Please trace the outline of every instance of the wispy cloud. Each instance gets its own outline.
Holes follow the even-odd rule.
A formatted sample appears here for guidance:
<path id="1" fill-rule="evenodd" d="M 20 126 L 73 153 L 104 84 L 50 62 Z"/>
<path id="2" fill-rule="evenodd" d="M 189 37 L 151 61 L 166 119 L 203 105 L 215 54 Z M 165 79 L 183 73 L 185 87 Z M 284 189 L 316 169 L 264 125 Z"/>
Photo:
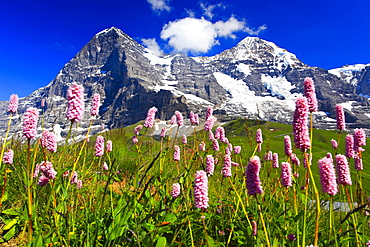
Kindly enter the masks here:
<path id="1" fill-rule="evenodd" d="M 224 10 L 225 6 L 221 3 L 219 3 L 215 5 L 211 5 L 206 3 L 200 3 L 200 7 L 202 8 L 204 16 L 210 19 L 212 19 L 214 17 L 214 13 L 213 12 L 215 8 L 223 8 Z"/>
<path id="2" fill-rule="evenodd" d="M 144 46 L 145 46 L 154 52 L 155 55 L 159 56 L 164 53 L 163 52 L 157 42 L 155 38 L 144 39 L 144 38 L 140 41 L 142 41 Z"/>
<path id="3" fill-rule="evenodd" d="M 148 2 L 151 6 L 152 10 L 159 13 L 159 12 L 164 11 L 170 11 L 171 9 L 169 5 L 169 1 L 167 0 L 147 0 Z"/>
<path id="4" fill-rule="evenodd" d="M 251 35 L 256 35 L 267 27 L 264 25 L 255 30 L 248 26 L 245 21 L 239 20 L 232 16 L 226 21 L 218 21 L 213 23 L 203 17 L 199 19 L 192 17 L 188 17 L 171 22 L 163 26 L 161 34 L 161 38 L 164 40 L 168 40 L 168 44 L 177 52 L 188 52 L 193 54 L 206 53 L 215 45 L 219 44 L 219 37 L 232 38 L 236 38 L 236 32 L 245 32 Z"/>

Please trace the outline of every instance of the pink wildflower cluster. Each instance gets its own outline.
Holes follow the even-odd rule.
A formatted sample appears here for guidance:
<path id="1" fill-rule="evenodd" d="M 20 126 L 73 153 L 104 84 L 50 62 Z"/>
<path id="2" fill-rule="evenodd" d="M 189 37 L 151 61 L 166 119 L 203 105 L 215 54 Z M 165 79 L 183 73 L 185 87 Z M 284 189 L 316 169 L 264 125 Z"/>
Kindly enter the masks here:
<path id="1" fill-rule="evenodd" d="M 14 153 L 12 149 L 7 150 L 9 151 L 4 152 L 3 158 L 2 162 L 5 164 L 12 164 L 13 162 Z"/>
<path id="2" fill-rule="evenodd" d="M 146 119 L 144 123 L 144 126 L 147 128 L 152 128 L 154 124 L 155 115 L 158 109 L 155 107 L 153 107 L 148 110 Z"/>
<path id="3" fill-rule="evenodd" d="M 318 165 L 320 173 L 320 179 L 323 192 L 333 196 L 337 194 L 338 190 L 337 184 L 336 177 L 333 165 L 333 161 L 329 158 L 325 157 L 323 158 L 322 158 L 318 161 Z"/>
<path id="4" fill-rule="evenodd" d="M 200 124 L 199 123 L 199 118 L 198 114 L 194 114 L 194 113 L 195 112 L 191 111 L 189 116 L 191 124 L 196 125 Z"/>
<path id="5" fill-rule="evenodd" d="M 267 161 L 272 161 L 273 159 L 273 155 L 272 151 L 268 151 L 270 152 L 265 153 L 264 159 Z"/>
<path id="6" fill-rule="evenodd" d="M 338 184 L 347 185 L 352 185 L 351 177 L 350 175 L 350 171 L 346 157 L 346 156 L 338 154 L 337 156 L 336 154 L 336 167 L 338 178 Z"/>
<path id="7" fill-rule="evenodd" d="M 143 127 L 143 125 L 137 125 L 134 129 L 134 133 L 136 136 L 140 134 L 140 131 Z"/>
<path id="8" fill-rule="evenodd" d="M 213 114 L 213 107 L 211 106 L 207 108 L 206 116 L 206 120 L 208 120 L 208 118 L 210 118 Z"/>
<path id="9" fill-rule="evenodd" d="M 110 141 L 109 139 L 106 144 L 106 148 L 107 152 L 112 152 L 112 147 L 113 149 L 112 143 L 111 139 Z"/>
<path id="10" fill-rule="evenodd" d="M 96 140 L 95 145 L 95 156 L 100 157 L 104 154 L 104 137 L 99 135 Z"/>
<path id="11" fill-rule="evenodd" d="M 332 139 L 331 141 L 333 150 L 334 149 L 337 149 L 338 148 L 338 144 L 336 140 Z"/>
<path id="12" fill-rule="evenodd" d="M 298 97 L 296 101 L 296 106 L 293 118 L 293 125 L 294 141 L 296 145 L 296 149 L 297 147 L 303 151 L 310 148 L 311 147 L 309 135 L 308 122 L 308 106 L 307 99 L 304 97 Z"/>
<path id="13" fill-rule="evenodd" d="M 204 125 L 204 130 L 207 131 L 211 131 L 215 122 L 217 121 L 217 118 L 216 118 L 212 115 L 210 116 L 206 119 L 206 121 Z"/>
<path id="14" fill-rule="evenodd" d="M 215 161 L 212 155 L 207 155 L 206 158 L 206 173 L 210 175 L 213 175 L 214 171 L 214 167 Z"/>
<path id="15" fill-rule="evenodd" d="M 278 154 L 277 153 L 273 153 L 272 162 L 273 164 L 273 168 L 279 168 L 279 161 Z"/>
<path id="16" fill-rule="evenodd" d="M 220 126 L 216 128 L 215 137 L 215 138 L 220 140 L 221 142 L 225 143 L 229 142 L 225 139 L 227 139 L 225 136 L 225 132 L 223 127 Z"/>
<path id="17" fill-rule="evenodd" d="M 10 97 L 9 101 L 8 112 L 12 113 L 16 113 L 18 108 L 18 103 L 19 99 L 17 94 L 12 94 Z"/>
<path id="18" fill-rule="evenodd" d="M 174 161 L 180 161 L 180 147 L 177 145 L 175 145 L 174 148 L 174 153 L 173 157 Z"/>
<path id="19" fill-rule="evenodd" d="M 180 195 L 181 191 L 181 187 L 179 183 L 174 183 L 172 187 L 172 191 L 171 194 L 172 198 L 176 198 Z"/>
<path id="20" fill-rule="evenodd" d="M 44 149 L 45 147 L 48 151 L 52 152 L 56 152 L 57 150 L 57 146 L 56 137 L 54 133 L 52 132 L 47 131 L 49 130 L 44 130 L 42 134 L 41 140 L 41 144 Z"/>
<path id="21" fill-rule="evenodd" d="M 307 101 L 310 113 L 311 112 L 316 112 L 318 109 L 318 105 L 316 96 L 314 83 L 312 79 L 307 77 L 304 81 L 304 95 L 307 99 Z"/>
<path id="22" fill-rule="evenodd" d="M 291 166 L 289 162 L 283 162 L 281 165 L 281 182 L 282 186 L 287 187 L 291 187 L 292 185 L 292 171 Z"/>
<path id="23" fill-rule="evenodd" d="M 361 129 L 355 129 L 354 132 L 353 137 L 354 135 L 354 150 L 357 154 L 358 153 L 362 151 L 363 151 L 361 146 L 366 146 L 366 134 L 364 130 L 365 129 L 359 128 Z"/>
<path id="24" fill-rule="evenodd" d="M 230 155 L 225 155 L 224 160 L 224 165 L 221 172 L 224 178 L 225 177 L 230 177 L 232 176 L 231 167 L 231 159 Z"/>
<path id="25" fill-rule="evenodd" d="M 181 112 L 177 111 L 175 111 L 176 121 L 176 122 L 179 127 L 183 126 L 184 122 L 183 124 L 183 116 Z"/>
<path id="26" fill-rule="evenodd" d="M 206 149 L 206 143 L 205 142 L 201 142 L 199 145 L 199 150 L 201 151 L 205 151 Z"/>
<path id="27" fill-rule="evenodd" d="M 106 162 L 105 161 L 102 167 L 103 170 L 107 171 L 109 168 Z"/>
<path id="28" fill-rule="evenodd" d="M 135 136 L 133 136 L 132 139 L 133 143 L 136 144 L 138 143 L 138 138 Z"/>
<path id="29" fill-rule="evenodd" d="M 353 158 L 355 157 L 354 146 L 354 136 L 350 134 L 348 134 L 345 139 L 346 143 L 346 156 L 349 158 Z"/>
<path id="30" fill-rule="evenodd" d="M 39 164 L 36 165 L 35 170 L 34 177 L 37 177 L 40 171 L 42 173 L 38 181 L 38 185 L 42 186 L 46 186 L 50 180 L 55 179 L 56 177 L 57 172 L 55 171 L 51 162 L 48 161 L 44 161 Z"/>
<path id="31" fill-rule="evenodd" d="M 28 139 L 33 139 L 36 137 L 37 133 L 37 127 L 38 115 L 39 117 L 38 111 L 36 108 L 30 107 L 30 109 L 29 107 L 24 115 L 23 126 L 23 136 Z"/>
<path id="32" fill-rule="evenodd" d="M 284 148 L 285 154 L 286 156 L 290 156 L 292 153 L 292 149 L 291 140 L 290 136 L 286 135 L 285 137 L 284 135 Z"/>
<path id="33" fill-rule="evenodd" d="M 235 146 L 234 148 L 234 152 L 235 154 L 239 154 L 241 151 L 241 146 Z"/>
<path id="34" fill-rule="evenodd" d="M 185 144 L 187 143 L 187 137 L 184 133 L 182 136 L 182 143 Z"/>
<path id="35" fill-rule="evenodd" d="M 297 157 L 295 153 L 292 153 L 291 158 L 292 164 L 298 166 L 300 166 L 300 161 L 298 157 Z"/>
<path id="36" fill-rule="evenodd" d="M 231 155 L 231 154 L 233 150 L 233 145 L 230 143 L 228 143 L 228 147 L 227 145 L 225 152 L 227 155 Z"/>
<path id="37" fill-rule="evenodd" d="M 100 94 L 94 94 L 92 103 L 91 114 L 93 116 L 97 116 L 99 112 L 100 102 Z"/>
<path id="38" fill-rule="evenodd" d="M 212 140 L 213 144 L 213 150 L 215 151 L 219 151 L 219 144 L 217 139 L 214 139 Z"/>
<path id="39" fill-rule="evenodd" d="M 160 134 L 160 137 L 164 138 L 167 131 L 166 127 L 163 127 Z"/>
<path id="40" fill-rule="evenodd" d="M 255 157 L 250 158 L 250 162 L 249 162 L 245 173 L 246 181 L 246 185 L 248 192 L 249 196 L 250 195 L 262 194 L 263 192 L 260 179 L 259 177 L 259 173 L 261 168 L 260 159 L 258 156 L 253 156 Z"/>
<path id="41" fill-rule="evenodd" d="M 363 170 L 363 165 L 362 158 L 361 158 L 358 156 L 357 155 L 354 159 L 354 168 L 357 170 Z"/>
<path id="42" fill-rule="evenodd" d="M 67 113 L 66 115 L 69 120 L 73 122 L 78 122 L 82 120 L 84 112 L 84 89 L 82 85 L 77 85 L 76 83 L 72 83 L 72 85 L 68 88 L 67 92 L 68 108 Z"/>
<path id="43" fill-rule="evenodd" d="M 345 117 L 344 110 L 342 105 L 338 104 L 338 106 L 337 104 L 335 108 L 336 110 L 336 116 L 337 128 L 338 130 L 343 131 L 345 128 Z"/>
<path id="44" fill-rule="evenodd" d="M 260 144 L 263 143 L 262 129 L 261 131 L 261 129 L 257 129 L 256 136 L 256 143 Z"/>
<path id="45" fill-rule="evenodd" d="M 198 170 L 195 175 L 194 186 L 194 194 L 195 206 L 200 209 L 207 209 L 209 205 L 208 202 L 209 202 L 208 193 L 208 180 L 206 172 L 202 170 Z"/>

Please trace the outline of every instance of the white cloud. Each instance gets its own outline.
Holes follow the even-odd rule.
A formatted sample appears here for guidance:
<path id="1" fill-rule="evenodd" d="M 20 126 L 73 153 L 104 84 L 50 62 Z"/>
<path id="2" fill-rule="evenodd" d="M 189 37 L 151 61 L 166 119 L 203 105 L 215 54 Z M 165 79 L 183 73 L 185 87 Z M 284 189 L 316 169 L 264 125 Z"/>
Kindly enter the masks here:
<path id="1" fill-rule="evenodd" d="M 168 43 L 176 52 L 189 52 L 194 54 L 205 53 L 209 51 L 213 46 L 219 44 L 218 38 L 221 37 L 232 38 L 236 38 L 235 32 L 246 32 L 254 36 L 266 28 L 266 26 L 261 26 L 255 31 L 247 26 L 246 22 L 238 20 L 234 17 L 230 17 L 226 22 L 222 21 L 218 21 L 214 23 L 203 18 L 200 19 L 192 17 L 186 17 L 186 18 L 170 22 L 162 27 L 161 37 L 164 41 L 168 39 Z"/>
<path id="2" fill-rule="evenodd" d="M 167 0 L 147 0 L 149 4 L 150 4 L 153 11 L 170 11 L 171 9 L 169 5 L 168 4 L 169 1 Z"/>
<path id="3" fill-rule="evenodd" d="M 144 37 L 141 41 L 143 42 L 144 46 L 145 46 L 151 50 L 152 50 L 155 55 L 159 56 L 164 53 L 163 52 L 157 42 L 155 38 L 149 39 L 144 39 Z"/>
<path id="4" fill-rule="evenodd" d="M 199 19 L 188 17 L 183 19 L 170 22 L 163 27 L 161 34 L 161 38 L 165 40 L 169 39 L 168 44 L 173 47 L 175 51 L 186 52 L 198 53 L 202 53 L 206 52 L 212 48 L 217 43 L 216 36 L 217 38 L 217 33 L 211 22 L 204 19 Z"/>
<path id="5" fill-rule="evenodd" d="M 201 7 L 204 13 L 204 16 L 210 18 L 208 19 L 212 19 L 214 15 L 213 12 L 214 9 L 217 8 L 225 8 L 223 4 L 221 3 L 216 4 L 218 5 L 212 5 L 201 3 L 200 2 L 200 7 Z"/>
<path id="6" fill-rule="evenodd" d="M 223 37 L 237 38 L 236 37 L 234 33 L 233 35 L 234 32 L 243 30 L 246 28 L 246 24 L 244 21 L 240 21 L 233 17 L 230 17 L 226 22 L 220 21 L 219 21 L 214 24 L 213 24 L 218 34 L 218 36 Z"/>

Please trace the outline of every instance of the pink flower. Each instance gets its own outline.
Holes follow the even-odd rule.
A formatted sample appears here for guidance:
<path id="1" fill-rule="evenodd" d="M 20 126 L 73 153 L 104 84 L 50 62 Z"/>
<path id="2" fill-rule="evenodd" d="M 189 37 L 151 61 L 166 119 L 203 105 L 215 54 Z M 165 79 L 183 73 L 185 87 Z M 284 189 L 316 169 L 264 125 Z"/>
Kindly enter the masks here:
<path id="1" fill-rule="evenodd" d="M 292 185 L 292 171 L 290 163 L 286 162 L 282 162 L 281 167 L 281 182 L 282 186 L 287 187 L 291 187 Z"/>
<path id="2" fill-rule="evenodd" d="M 274 160 L 273 159 L 273 155 L 272 151 L 270 151 L 266 153 L 265 156 L 265 160 L 270 161 Z"/>
<path id="3" fill-rule="evenodd" d="M 175 110 L 176 122 L 179 127 L 183 126 L 183 117 L 181 113 L 182 112 L 176 111 Z"/>
<path id="4" fill-rule="evenodd" d="M 29 107 L 24 115 L 23 126 L 23 136 L 28 139 L 33 139 L 36 137 L 37 133 L 37 127 L 38 115 L 39 117 L 38 111 L 36 108 L 30 107 L 30 109 Z"/>
<path id="5" fill-rule="evenodd" d="M 211 106 L 207 108 L 206 117 L 206 121 L 209 120 L 207 119 L 213 115 L 213 107 Z"/>
<path id="6" fill-rule="evenodd" d="M 326 156 L 328 158 L 332 160 L 332 163 L 334 161 L 331 153 L 328 152 Z"/>
<path id="7" fill-rule="evenodd" d="M 333 196 L 337 194 L 338 190 L 337 186 L 336 177 L 334 169 L 332 160 L 326 157 L 323 158 L 322 158 L 318 161 L 318 165 L 320 173 L 320 179 L 322 187 L 323 192 Z"/>
<path id="8" fill-rule="evenodd" d="M 12 113 L 16 113 L 18 108 L 18 103 L 19 99 L 17 94 L 13 94 L 10 96 L 8 108 L 8 112 Z"/>
<path id="9" fill-rule="evenodd" d="M 234 148 L 234 152 L 235 154 L 239 154 L 241 151 L 241 146 L 235 146 Z"/>
<path id="10" fill-rule="evenodd" d="M 44 108 L 45 106 L 45 99 L 42 99 L 41 102 L 41 107 Z"/>
<path id="11" fill-rule="evenodd" d="M 78 180 L 76 184 L 76 188 L 79 189 L 83 188 L 82 187 L 82 180 Z"/>
<path id="12" fill-rule="evenodd" d="M 209 206 L 208 204 L 209 200 L 208 195 L 208 180 L 206 172 L 202 170 L 198 170 L 195 175 L 194 186 L 194 195 L 195 205 L 196 207 L 204 210 L 205 209 Z"/>
<path id="13" fill-rule="evenodd" d="M 174 161 L 180 161 L 180 147 L 177 145 L 175 145 L 174 148 L 174 153 L 173 157 Z"/>
<path id="14" fill-rule="evenodd" d="M 259 143 L 257 144 L 262 143 L 263 143 L 262 129 L 261 131 L 261 129 L 257 129 L 256 136 L 256 143 Z"/>
<path id="15" fill-rule="evenodd" d="M 214 171 L 214 167 L 215 161 L 212 155 L 207 155 L 206 158 L 206 173 L 210 175 L 213 175 Z"/>
<path id="16" fill-rule="evenodd" d="M 219 144 L 217 139 L 214 139 L 212 140 L 213 144 L 213 150 L 215 151 L 219 151 Z"/>
<path id="17" fill-rule="evenodd" d="M 134 134 L 137 135 L 139 135 L 140 130 L 143 128 L 143 125 L 137 125 L 134 130 Z"/>
<path id="18" fill-rule="evenodd" d="M 292 153 L 291 156 L 291 160 L 293 165 L 300 166 L 300 161 L 298 157 L 297 157 L 295 153 Z"/>
<path id="19" fill-rule="evenodd" d="M 356 155 L 354 159 L 355 164 L 354 167 L 356 170 L 363 170 L 363 165 L 362 158 Z"/>
<path id="20" fill-rule="evenodd" d="M 236 167 L 240 166 L 239 163 L 235 162 L 232 161 L 231 164 L 232 166 Z"/>
<path id="21" fill-rule="evenodd" d="M 231 169 L 231 159 L 230 155 L 225 155 L 224 160 L 224 165 L 221 172 L 224 178 L 225 177 L 230 177 L 232 176 Z"/>
<path id="22" fill-rule="evenodd" d="M 364 130 L 365 129 L 359 128 L 361 129 L 355 129 L 354 132 L 354 151 L 357 153 L 361 151 L 361 146 L 366 146 L 366 134 Z"/>
<path id="23" fill-rule="evenodd" d="M 252 227 L 252 235 L 255 236 L 257 235 L 257 222 L 253 220 L 251 223 Z"/>
<path id="24" fill-rule="evenodd" d="M 103 167 L 102 166 L 103 170 L 107 171 L 109 168 L 106 162 L 104 162 Z"/>
<path id="25" fill-rule="evenodd" d="M 98 94 L 94 94 L 93 99 L 91 111 L 91 115 L 93 116 L 97 116 L 99 112 L 100 102 L 100 95 Z"/>
<path id="26" fill-rule="evenodd" d="M 346 137 L 346 156 L 349 158 L 353 158 L 355 157 L 355 153 L 353 148 L 354 146 L 354 136 L 350 134 L 349 133 Z"/>
<path id="27" fill-rule="evenodd" d="M 70 183 L 72 184 L 76 184 L 78 181 L 78 173 L 75 171 L 74 171 L 72 176 L 71 179 Z"/>
<path id="28" fill-rule="evenodd" d="M 50 180 L 50 179 L 43 175 L 42 174 L 39 178 L 38 183 L 39 186 L 46 186 Z"/>
<path id="29" fill-rule="evenodd" d="M 217 122 L 217 118 L 215 118 L 215 117 L 211 115 L 211 116 L 208 117 L 204 125 L 204 130 L 207 131 L 211 131 L 215 122 L 216 120 Z"/>
<path id="30" fill-rule="evenodd" d="M 338 148 L 338 144 L 336 140 L 332 139 L 331 141 L 333 150 L 334 149 L 337 149 Z"/>
<path id="31" fill-rule="evenodd" d="M 102 136 L 97 136 L 97 138 L 95 144 L 95 156 L 100 157 L 104 154 L 104 137 Z"/>
<path id="32" fill-rule="evenodd" d="M 232 151 L 233 151 L 233 147 L 231 143 L 229 143 L 227 148 L 226 148 L 225 152 L 227 155 L 231 155 Z"/>
<path id="33" fill-rule="evenodd" d="M 187 137 L 184 133 L 182 136 L 182 143 L 185 144 L 187 143 Z"/>
<path id="34" fill-rule="evenodd" d="M 291 140 L 290 136 L 286 135 L 285 137 L 284 135 L 284 145 L 285 155 L 290 156 L 292 153 L 292 149 Z"/>
<path id="35" fill-rule="evenodd" d="M 296 145 L 296 149 L 297 147 L 303 151 L 310 148 L 311 147 L 309 135 L 308 122 L 308 106 L 307 99 L 304 97 L 298 97 L 296 101 L 296 107 L 293 118 L 293 124 L 294 141 Z"/>
<path id="36" fill-rule="evenodd" d="M 13 159 L 14 153 L 12 149 L 10 149 L 6 152 L 4 152 L 3 159 L 4 160 L 2 160 L 4 164 L 11 164 L 13 163 Z"/>
<path id="37" fill-rule="evenodd" d="M 351 177 L 350 175 L 350 171 L 346 157 L 346 156 L 339 154 L 337 155 L 336 156 L 336 167 L 338 178 L 338 184 L 347 185 L 352 185 Z"/>
<path id="38" fill-rule="evenodd" d="M 345 127 L 345 116 L 343 106 L 339 104 L 338 103 L 335 107 L 336 111 L 336 117 L 337 125 L 337 129 L 341 131 L 345 129 L 346 125 Z"/>
<path id="39" fill-rule="evenodd" d="M 176 123 L 176 115 L 174 115 L 171 117 L 170 124 L 171 125 L 177 124 Z"/>
<path id="40" fill-rule="evenodd" d="M 205 142 L 201 142 L 199 145 L 199 150 L 201 151 L 205 151 L 206 147 L 206 146 Z"/>
<path id="41" fill-rule="evenodd" d="M 215 139 L 214 135 L 212 131 L 209 131 L 209 139 L 211 142 L 214 138 Z"/>
<path id="42" fill-rule="evenodd" d="M 78 122 L 82 120 L 84 112 L 84 89 L 82 85 L 77 85 L 76 83 L 72 83 L 72 84 L 68 89 L 67 93 L 68 107 L 67 113 L 66 115 L 69 120 L 73 122 Z"/>
<path id="43" fill-rule="evenodd" d="M 160 134 L 160 137 L 164 138 L 167 130 L 165 127 L 163 127 Z"/>
<path id="44" fill-rule="evenodd" d="M 181 189 L 181 187 L 179 183 L 174 183 L 172 187 L 172 191 L 171 194 L 172 198 L 176 198 L 180 195 Z"/>
<path id="45" fill-rule="evenodd" d="M 110 140 L 108 140 L 106 144 L 106 148 L 107 152 L 112 152 L 112 141 Z"/>
<path id="46" fill-rule="evenodd" d="M 133 143 L 136 144 L 138 143 L 138 138 L 135 136 L 133 136 L 132 139 Z"/>
<path id="47" fill-rule="evenodd" d="M 273 154 L 273 160 L 272 158 L 273 164 L 273 168 L 279 168 L 279 161 L 278 154 L 276 153 Z"/>
<path id="48" fill-rule="evenodd" d="M 191 124 L 195 124 L 194 113 L 195 112 L 191 111 L 190 110 L 189 117 Z"/>
<path id="49" fill-rule="evenodd" d="M 153 107 L 148 110 L 146 119 L 144 123 L 144 126 L 147 128 L 152 128 L 154 124 L 155 115 L 158 109 L 155 107 Z"/>
<path id="50" fill-rule="evenodd" d="M 315 88 L 314 83 L 312 79 L 307 77 L 304 81 L 304 95 L 307 99 L 307 102 L 309 107 L 309 111 L 312 112 L 316 112 L 318 108 L 318 105 L 316 97 Z"/>
<path id="51" fill-rule="evenodd" d="M 257 156 L 253 156 L 255 157 L 250 158 L 250 162 L 249 162 L 245 173 L 246 181 L 246 185 L 248 192 L 249 196 L 250 195 L 262 194 L 263 192 L 260 179 L 259 177 L 260 167 L 261 169 L 260 158 Z"/>
<path id="52" fill-rule="evenodd" d="M 51 179 L 55 179 L 56 177 L 57 172 L 53 169 L 53 166 L 51 162 L 47 161 L 44 161 L 39 164 L 39 171 L 42 172 L 44 176 L 51 180 Z"/>
<path id="53" fill-rule="evenodd" d="M 224 142 L 225 136 L 225 132 L 223 127 L 220 126 L 216 128 L 215 134 L 215 138 L 218 139 L 222 142 Z"/>
<path id="54" fill-rule="evenodd" d="M 57 146 L 56 137 L 54 133 L 47 131 L 49 130 L 44 130 L 42 134 L 41 140 L 41 144 L 43 148 L 45 148 L 51 152 L 56 152 L 57 150 Z"/>
<path id="55" fill-rule="evenodd" d="M 195 114 L 194 117 L 194 123 L 195 125 L 199 125 L 199 118 L 198 114 Z"/>

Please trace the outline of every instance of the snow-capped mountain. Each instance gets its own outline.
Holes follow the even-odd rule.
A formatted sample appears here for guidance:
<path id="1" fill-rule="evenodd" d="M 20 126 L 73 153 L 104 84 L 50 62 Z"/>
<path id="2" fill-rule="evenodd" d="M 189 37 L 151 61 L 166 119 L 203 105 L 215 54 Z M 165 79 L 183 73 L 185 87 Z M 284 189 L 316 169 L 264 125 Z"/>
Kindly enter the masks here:
<path id="1" fill-rule="evenodd" d="M 87 128 L 92 95 L 98 92 L 101 96 L 100 118 L 95 121 L 96 132 L 102 123 L 111 128 L 132 124 L 146 117 L 146 111 L 154 105 L 159 109 L 157 117 L 168 120 L 176 109 L 186 114 L 192 110 L 202 116 L 206 107 L 213 105 L 220 119 L 226 116 L 241 116 L 290 123 L 296 98 L 302 93 L 302 85 L 305 77 L 313 78 L 319 103 L 319 112 L 315 114 L 317 127 L 329 127 L 333 122 L 335 104 L 341 103 L 345 105 L 347 120 L 351 127 L 369 127 L 368 119 L 369 101 L 365 95 L 370 95 L 369 79 L 370 75 L 370 65 L 348 67 L 329 71 L 320 68 L 307 66 L 293 54 L 271 42 L 255 37 L 247 37 L 232 48 L 212 57 L 191 57 L 181 54 L 156 55 L 149 49 L 145 48 L 119 29 L 112 27 L 96 34 L 60 71 L 56 78 L 46 86 L 35 91 L 30 95 L 20 100 L 20 114 L 30 106 L 40 107 L 42 98 L 46 100 L 46 107 L 43 113 L 46 129 L 58 124 L 63 128 L 69 124 L 65 117 L 67 88 L 73 82 L 84 85 L 86 97 L 86 119 L 81 124 L 81 128 Z M 6 113 L 6 102 L 0 102 L 0 113 L 3 117 Z M 4 130 L 6 118 L 2 117 L 0 123 Z M 20 124 L 19 117 L 16 123 Z"/>

